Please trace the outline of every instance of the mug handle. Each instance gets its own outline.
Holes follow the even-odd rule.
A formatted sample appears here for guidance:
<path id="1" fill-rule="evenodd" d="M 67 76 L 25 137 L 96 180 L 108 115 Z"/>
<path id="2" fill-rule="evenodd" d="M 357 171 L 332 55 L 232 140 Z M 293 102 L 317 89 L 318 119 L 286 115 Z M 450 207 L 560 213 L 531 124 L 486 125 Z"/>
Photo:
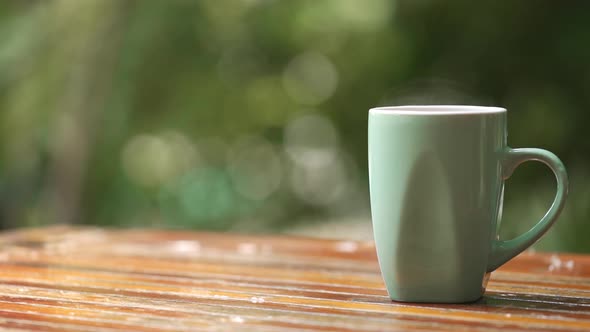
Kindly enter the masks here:
<path id="1" fill-rule="evenodd" d="M 487 268 L 487 272 L 493 271 L 529 247 L 545 234 L 554 223 L 563 209 L 568 191 L 568 177 L 564 166 L 560 159 L 550 151 L 534 148 L 525 148 L 515 149 L 507 148 L 503 151 L 502 170 L 502 174 L 503 180 L 507 180 L 512 174 L 516 167 L 526 161 L 531 160 L 539 161 L 545 164 L 552 170 L 556 177 L 557 183 L 557 190 L 555 198 L 551 206 L 542 219 L 533 227 L 525 233 L 511 240 L 493 240 Z"/>

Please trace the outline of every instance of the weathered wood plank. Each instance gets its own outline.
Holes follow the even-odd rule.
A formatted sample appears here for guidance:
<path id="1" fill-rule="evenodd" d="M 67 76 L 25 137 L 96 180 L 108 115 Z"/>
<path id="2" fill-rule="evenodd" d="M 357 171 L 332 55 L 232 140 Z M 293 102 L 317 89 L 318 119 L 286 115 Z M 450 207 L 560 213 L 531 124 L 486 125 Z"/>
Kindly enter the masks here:
<path id="1" fill-rule="evenodd" d="M 486 295 L 476 303 L 455 305 L 392 303 L 387 297 L 376 260 L 374 245 L 370 242 L 339 241 L 279 236 L 265 236 L 149 230 L 111 230 L 55 227 L 44 229 L 32 229 L 0 234 L 0 329 L 26 331 L 36 330 L 59 331 L 194 331 L 202 330 L 302 331 L 452 331 L 463 330 L 486 331 L 590 331 L 590 256 L 563 254 L 558 255 L 525 253 L 492 274 Z"/>

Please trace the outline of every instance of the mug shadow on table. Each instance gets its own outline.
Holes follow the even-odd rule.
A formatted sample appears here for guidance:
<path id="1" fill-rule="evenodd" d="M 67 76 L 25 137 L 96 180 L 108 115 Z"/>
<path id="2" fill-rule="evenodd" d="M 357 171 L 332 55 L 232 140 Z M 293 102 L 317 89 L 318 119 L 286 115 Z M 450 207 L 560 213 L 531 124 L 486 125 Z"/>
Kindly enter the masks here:
<path id="1" fill-rule="evenodd" d="M 590 312 L 590 298 L 569 297 L 554 295 L 526 294 L 518 293 L 486 292 L 483 297 L 473 304 L 501 310 L 502 308 L 531 310 L 568 311 L 583 311 Z"/>
<path id="2" fill-rule="evenodd" d="M 590 298 L 585 298 L 565 296 L 515 293 L 505 292 L 488 291 L 479 300 L 469 303 L 454 304 L 432 303 L 422 303 L 400 302 L 393 301 L 386 296 L 382 297 L 361 298 L 357 297 L 351 300 L 368 303 L 388 305 L 395 304 L 406 306 L 471 310 L 504 314 L 512 314 L 525 313 L 530 314 L 534 313 L 541 314 L 557 314 L 575 311 L 578 312 L 590 312 Z"/>

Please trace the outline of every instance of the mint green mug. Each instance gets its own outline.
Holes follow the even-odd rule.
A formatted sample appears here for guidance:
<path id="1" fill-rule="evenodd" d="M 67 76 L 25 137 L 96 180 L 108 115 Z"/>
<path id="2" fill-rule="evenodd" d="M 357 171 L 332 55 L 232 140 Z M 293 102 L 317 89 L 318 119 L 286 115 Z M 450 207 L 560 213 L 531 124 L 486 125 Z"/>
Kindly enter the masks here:
<path id="1" fill-rule="evenodd" d="M 507 146 L 506 109 L 496 107 L 459 106 L 408 106 L 372 108 L 369 112 L 369 168 L 371 211 L 376 247 L 382 274 L 390 297 L 394 301 L 456 303 L 475 301 L 482 296 L 490 273 L 536 242 L 555 222 L 564 205 L 568 189 L 567 173 L 561 161 L 551 152 L 535 148 L 512 149 Z M 502 209 L 504 182 L 518 165 L 529 160 L 539 161 L 551 168 L 557 179 L 557 192 L 554 202 L 546 214 L 532 229 L 512 240 L 500 241 L 496 232 Z"/>

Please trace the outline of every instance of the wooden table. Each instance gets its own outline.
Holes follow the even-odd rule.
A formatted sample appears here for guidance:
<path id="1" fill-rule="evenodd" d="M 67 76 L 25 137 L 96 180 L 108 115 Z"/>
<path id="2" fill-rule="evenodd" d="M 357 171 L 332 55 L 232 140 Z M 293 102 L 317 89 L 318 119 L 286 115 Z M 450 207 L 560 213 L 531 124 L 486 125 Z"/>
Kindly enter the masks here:
<path id="1" fill-rule="evenodd" d="M 0 328 L 8 330 L 85 331 L 195 331 L 199 330 L 244 331 L 320 330 L 325 331 L 452 331 L 465 330 L 488 331 L 550 331 L 567 330 L 590 331 L 590 256 L 558 254 L 524 254 L 493 274 L 485 297 L 473 304 L 449 305 L 391 303 L 387 296 L 379 272 L 372 242 L 339 241 L 277 236 L 253 236 L 173 231 L 127 230 L 118 231 L 89 228 L 55 228 L 13 231 L 0 236 Z"/>

